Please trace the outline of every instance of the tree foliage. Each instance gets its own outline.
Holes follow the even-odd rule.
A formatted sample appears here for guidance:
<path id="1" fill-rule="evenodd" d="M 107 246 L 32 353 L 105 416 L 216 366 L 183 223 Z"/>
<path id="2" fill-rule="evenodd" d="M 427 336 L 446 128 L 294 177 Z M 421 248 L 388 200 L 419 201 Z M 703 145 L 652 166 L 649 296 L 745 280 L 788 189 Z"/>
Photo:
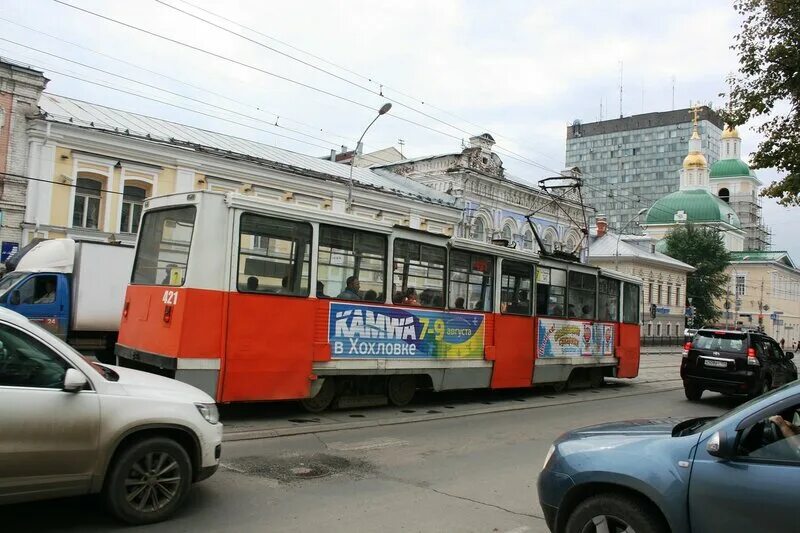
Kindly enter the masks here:
<path id="1" fill-rule="evenodd" d="M 763 123 L 755 129 L 765 137 L 752 157 L 752 163 L 755 168 L 775 168 L 788 175 L 763 190 L 761 195 L 776 198 L 783 206 L 800 205 L 800 0 L 736 0 L 733 7 L 744 17 L 741 29 L 731 48 L 737 52 L 740 66 L 738 74 L 730 76 L 729 109 L 720 112 L 727 122 L 737 127 L 751 119 L 761 118 Z"/>
<path id="2" fill-rule="evenodd" d="M 695 267 L 695 271 L 687 275 L 686 299 L 692 298 L 692 305 L 696 308 L 695 325 L 705 325 L 715 322 L 721 315 L 721 311 L 714 302 L 725 296 L 729 278 L 725 271 L 730 262 L 730 254 L 724 245 L 721 233 L 711 228 L 698 228 L 690 223 L 673 229 L 666 237 L 667 255 Z"/>

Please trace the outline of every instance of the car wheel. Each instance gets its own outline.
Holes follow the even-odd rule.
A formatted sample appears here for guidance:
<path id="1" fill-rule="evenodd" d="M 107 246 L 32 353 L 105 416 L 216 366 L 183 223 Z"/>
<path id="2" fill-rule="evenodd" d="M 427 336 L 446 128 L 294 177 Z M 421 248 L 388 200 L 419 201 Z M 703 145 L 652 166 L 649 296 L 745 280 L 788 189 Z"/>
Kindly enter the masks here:
<path id="1" fill-rule="evenodd" d="M 192 482 L 192 465 L 186 450 L 174 440 L 167 438 L 155 437 L 136 442 L 123 450 L 111 465 L 104 487 L 104 497 L 109 510 L 118 518 L 130 524 L 148 524 L 161 521 L 169 517 L 180 505 L 185 497 Z"/>
<path id="2" fill-rule="evenodd" d="M 623 495 L 611 494 L 592 496 L 585 500 L 576 507 L 570 515 L 565 528 L 565 533 L 595 533 L 635 531 L 637 533 L 661 533 L 669 531 L 662 519 L 650 505 L 638 499 Z"/>
<path id="3" fill-rule="evenodd" d="M 699 401 L 701 398 L 703 393 L 703 389 L 696 385 L 684 383 L 684 390 L 687 400 L 692 401 Z"/>
<path id="4" fill-rule="evenodd" d="M 756 398 L 764 394 L 765 394 L 771 390 L 771 381 L 769 376 L 764 376 L 757 384 L 755 389 L 749 396 L 750 399 Z"/>

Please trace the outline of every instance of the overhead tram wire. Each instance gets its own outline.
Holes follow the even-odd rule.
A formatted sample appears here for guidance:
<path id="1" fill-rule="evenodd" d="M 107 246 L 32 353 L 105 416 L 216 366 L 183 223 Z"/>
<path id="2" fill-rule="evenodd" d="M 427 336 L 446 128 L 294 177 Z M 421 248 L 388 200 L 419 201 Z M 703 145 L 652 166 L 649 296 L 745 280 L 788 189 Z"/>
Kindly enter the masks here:
<path id="1" fill-rule="evenodd" d="M 157 33 L 92 11 L 69 3 L 62 0 L 53 0 L 54 2 L 102 19 L 193 50 L 266 74 L 303 87 L 353 104 L 373 111 L 374 107 L 314 86 L 281 75 L 256 66 L 245 63 L 216 53 Z M 428 130 L 461 141 L 460 137 L 393 113 L 390 117 Z M 514 156 L 510 158 L 532 165 L 537 168 L 558 174 L 558 172 L 515 152 L 497 145 L 497 147 Z M 401 102 L 396 102 L 400 105 L 428 117 L 449 127 L 470 135 L 472 133 L 430 115 L 412 108 Z M 376 95 L 371 90 L 367 89 L 371 94 Z M 394 102 L 391 98 L 385 98 Z"/>
<path id="2" fill-rule="evenodd" d="M 432 104 L 419 97 L 407 93 L 380 81 L 373 77 L 364 75 L 312 53 L 295 46 L 287 42 L 274 37 L 246 25 L 204 8 L 186 0 L 178 0 L 179 2 L 192 7 L 198 10 L 245 29 L 251 32 L 301 53 L 376 85 L 381 92 L 382 97 L 382 90 L 387 89 L 413 101 L 436 110 L 455 119 L 475 127 L 481 131 L 493 133 L 497 136 L 501 137 L 513 142 L 517 141 L 496 133 L 491 128 L 487 128 L 458 115 Z M 547 154 L 539 154 L 548 157 Z"/>
<path id="3" fill-rule="evenodd" d="M 276 120 L 281 119 L 288 121 L 332 137 L 337 137 L 344 140 L 350 140 L 350 138 L 334 132 L 327 131 L 323 128 L 319 128 L 287 116 L 264 109 L 252 104 L 249 104 L 222 94 L 165 74 L 158 72 L 103 52 L 98 51 L 34 28 L 0 16 L 0 20 L 20 27 L 24 29 L 70 45 L 75 47 L 107 58 L 143 71 L 203 92 L 228 101 L 238 105 L 251 108 L 261 113 L 265 113 L 273 116 Z"/>
<path id="4" fill-rule="evenodd" d="M 30 181 L 46 183 L 72 188 L 81 189 L 85 189 L 76 184 L 60 182 L 42 178 L 28 176 L 4 171 L 0 171 L 0 176 L 8 177 Z M 99 191 L 104 193 L 120 195 L 127 194 L 123 191 L 116 191 L 108 189 L 104 189 L 90 189 L 93 191 Z"/>
<path id="5" fill-rule="evenodd" d="M 307 128 L 332 137 L 337 137 L 344 140 L 350 140 L 350 138 L 340 134 L 316 127 L 288 116 L 261 108 L 255 105 L 240 101 L 225 95 L 168 75 L 119 58 L 62 38 L 57 36 L 0 16 L 0 20 L 27 30 L 76 47 L 134 68 L 211 95 L 245 107 L 248 107 L 262 113 L 273 116 L 276 120 L 281 119 Z"/>
<path id="6" fill-rule="evenodd" d="M 273 47 L 235 31 L 180 8 L 172 5 L 162 0 L 153 0 L 157 3 L 200 21 L 259 46 L 325 74 L 359 89 L 363 90 L 373 95 L 377 95 L 375 91 L 370 87 L 366 87 L 344 77 Z M 383 94 L 379 95 L 393 103 L 461 132 L 470 135 L 473 133 L 446 122 L 436 117 Z"/>
<path id="7" fill-rule="evenodd" d="M 4 41 L 15 45 L 24 48 L 71 63 L 111 76 L 140 85 L 150 88 L 223 111 L 276 128 L 284 129 L 305 137 L 335 146 L 337 145 L 325 139 L 307 134 L 306 133 L 250 116 L 228 108 L 209 103 L 205 101 L 189 96 L 166 89 L 153 84 L 144 82 L 80 62 L 26 45 L 1 37 L 0 41 Z"/>
<path id="8" fill-rule="evenodd" d="M 285 135 L 280 134 L 273 131 L 264 129 L 194 109 L 127 90 L 116 87 L 100 82 L 86 79 L 76 75 L 67 73 L 50 68 L 49 71 L 76 80 L 140 98 L 187 111 L 240 126 L 297 142 L 325 150 L 330 149 L 327 147 Z"/>
<path id="9" fill-rule="evenodd" d="M 345 97 L 326 90 L 270 71 L 257 66 L 251 65 L 206 49 L 201 48 L 127 23 L 68 3 L 63 0 L 51 0 L 54 2 L 90 15 L 146 34 L 189 49 L 206 54 L 212 57 L 238 65 L 287 82 L 352 104 L 374 112 L 374 106 L 360 102 L 351 98 Z M 461 137 L 437 129 L 432 127 L 392 113 L 390 117 L 449 137 L 460 141 Z"/>
<path id="10" fill-rule="evenodd" d="M 222 55 L 157 33 L 89 10 L 69 3 L 62 0 L 53 0 L 54 2 L 87 14 L 146 34 L 211 56 L 288 82 L 332 97 L 366 109 L 373 110 L 372 106 L 293 79 Z M 538 169 L 559 175 L 559 171 L 555 170 L 504 147 L 496 145 L 497 149 L 506 152 L 511 159 L 533 166 Z M 460 137 L 398 115 L 393 113 L 390 117 L 460 141 Z M 410 107 L 405 104 L 397 102 L 402 106 L 429 117 L 436 121 L 468 134 L 472 133 Z M 370 94 L 374 94 L 371 90 Z"/>
<path id="11" fill-rule="evenodd" d="M 375 95 L 374 90 L 354 82 L 311 63 L 244 35 L 165 2 L 164 0 L 153 0 L 158 3 L 200 21 L 278 54 L 333 77 L 338 80 L 342 81 L 369 93 Z M 396 99 L 387 96 L 381 93 L 380 96 L 402 107 L 470 136 L 474 133 L 443 120 L 426 112 L 420 110 Z M 502 149 L 511 154 L 521 158 L 526 157 L 498 145 L 497 148 Z M 544 170 L 553 171 L 534 161 L 533 165 Z M 256 33 L 261 33 L 241 25 L 240 26 Z"/>

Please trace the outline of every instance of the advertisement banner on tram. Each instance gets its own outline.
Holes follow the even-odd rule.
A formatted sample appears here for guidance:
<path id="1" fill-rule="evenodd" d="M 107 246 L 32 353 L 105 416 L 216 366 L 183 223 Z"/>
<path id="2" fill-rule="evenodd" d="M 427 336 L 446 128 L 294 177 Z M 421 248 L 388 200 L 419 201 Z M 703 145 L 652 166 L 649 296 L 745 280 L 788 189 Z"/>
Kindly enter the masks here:
<path id="1" fill-rule="evenodd" d="M 567 357 L 590 356 L 609 356 L 614 354 L 614 324 L 594 323 L 588 321 L 541 318 L 539 321 L 537 341 L 537 349 L 538 357 Z"/>
<path id="2" fill-rule="evenodd" d="M 477 313 L 464 313 L 426 309 L 394 308 L 351 303 L 331 302 L 329 312 L 328 338 L 332 358 L 424 358 L 447 359 L 482 359 L 484 355 L 484 315 Z"/>

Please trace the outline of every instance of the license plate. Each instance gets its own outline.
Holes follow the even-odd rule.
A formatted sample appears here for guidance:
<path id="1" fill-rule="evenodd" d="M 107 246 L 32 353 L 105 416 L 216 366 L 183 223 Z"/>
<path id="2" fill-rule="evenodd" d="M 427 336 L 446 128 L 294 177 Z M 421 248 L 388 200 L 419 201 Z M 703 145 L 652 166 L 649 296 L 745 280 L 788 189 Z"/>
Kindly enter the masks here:
<path id="1" fill-rule="evenodd" d="M 722 368 L 726 368 L 727 366 L 727 362 L 723 361 L 711 360 L 708 359 L 704 360 L 704 365 L 709 367 Z"/>

